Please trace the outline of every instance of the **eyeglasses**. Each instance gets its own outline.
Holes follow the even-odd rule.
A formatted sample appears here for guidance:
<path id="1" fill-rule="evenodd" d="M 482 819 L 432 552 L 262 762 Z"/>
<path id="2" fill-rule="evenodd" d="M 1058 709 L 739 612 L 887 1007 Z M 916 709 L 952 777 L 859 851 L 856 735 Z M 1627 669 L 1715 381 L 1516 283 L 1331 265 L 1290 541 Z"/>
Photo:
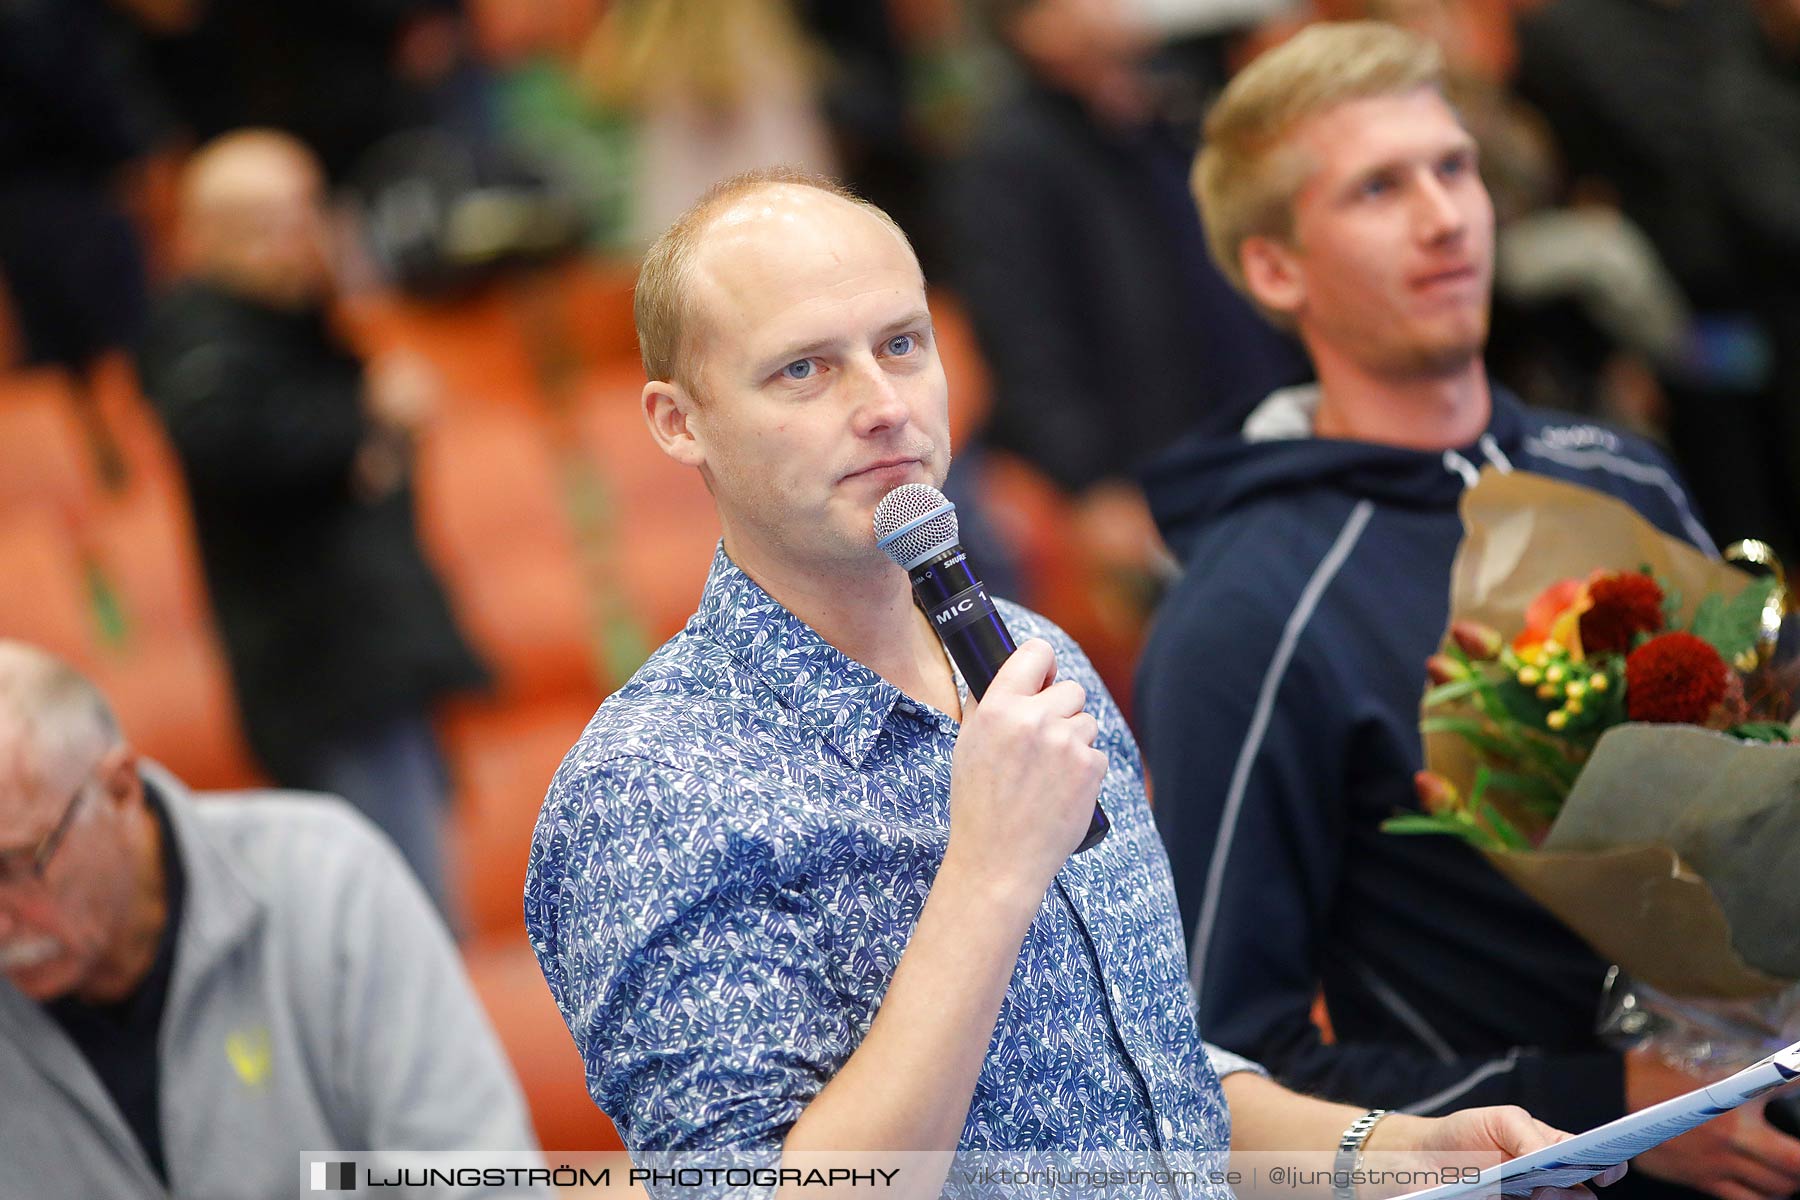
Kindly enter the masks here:
<path id="1" fill-rule="evenodd" d="M 32 851 L 20 850 L 0 855 L 0 887 L 19 885 L 28 881 L 37 882 L 43 879 L 49 865 L 73 824 L 90 780 L 85 776 L 74 790 L 64 808 L 60 819 Z"/>

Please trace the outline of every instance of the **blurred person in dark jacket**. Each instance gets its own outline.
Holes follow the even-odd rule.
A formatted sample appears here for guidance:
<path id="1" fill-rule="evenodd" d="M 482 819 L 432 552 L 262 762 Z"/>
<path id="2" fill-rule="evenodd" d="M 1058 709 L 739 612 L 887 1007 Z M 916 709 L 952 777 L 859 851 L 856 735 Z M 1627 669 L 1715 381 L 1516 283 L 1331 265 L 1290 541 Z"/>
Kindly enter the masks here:
<path id="1" fill-rule="evenodd" d="M 1722 141 L 1715 143 L 1722 169 L 1719 183 L 1733 212 L 1746 221 L 1742 234 L 1779 259 L 1778 269 L 1789 282 L 1800 265 L 1800 0 L 1756 0 L 1733 29 L 1729 44 L 1735 69 L 1717 72 L 1708 82 L 1711 106 Z"/>
<path id="2" fill-rule="evenodd" d="M 160 29 L 184 18 L 186 0 L 8 0 L 0 4 L 0 308 L 12 313 L 17 326 L 18 355 L 24 365 L 67 368 L 101 479 L 109 486 L 123 486 L 127 466 L 87 383 L 102 356 L 127 346 L 141 334 L 147 307 L 144 252 L 126 209 L 140 163 L 152 148 L 154 128 L 134 64 L 121 46 L 124 21 L 140 29 Z"/>
<path id="3" fill-rule="evenodd" d="M 1018 90 L 988 113 L 942 195 L 950 283 L 964 298 L 993 377 L 994 396 L 988 444 L 1020 455 L 1082 501 L 1083 534 L 1097 546 L 1140 546 L 1140 566 L 1155 568 L 1155 533 L 1131 474 L 1138 462 L 1194 427 L 1231 428 L 1271 388 L 1307 378 L 1310 371 L 1297 345 L 1272 327 L 1230 288 L 1210 261 L 1186 182 L 1197 124 L 1187 90 L 1149 69 L 1158 46 L 1119 0 L 985 0 L 983 13 L 1023 70 Z"/>
<path id="4" fill-rule="evenodd" d="M 1765 44 L 1756 17 L 1778 13 L 1783 5 L 1755 0 L 1552 0 L 1521 19 L 1519 89 L 1549 119 L 1580 191 L 1610 201 L 1646 233 L 1695 311 L 1695 330 L 1681 362 L 1663 373 L 1672 449 L 1720 541 L 1749 536 L 1770 541 L 1785 557 L 1800 553 L 1800 521 L 1785 430 L 1800 397 L 1792 378 L 1800 356 L 1780 315 L 1794 286 L 1767 237 L 1788 150 L 1778 149 L 1783 109 L 1791 112 L 1796 81 L 1792 61 L 1780 66 L 1779 34 Z"/>
<path id="5" fill-rule="evenodd" d="M 143 43 L 146 58 L 176 118 L 200 141 L 246 126 L 269 126 L 287 131 L 314 148 L 334 182 L 345 179 L 368 150 L 390 134 L 429 125 L 452 126 L 476 134 L 485 128 L 484 97 L 469 61 L 461 0 L 181 0 L 181 18 L 164 21 Z M 138 4 L 173 4 L 178 0 L 132 0 Z"/>
<path id="6" fill-rule="evenodd" d="M 435 697 L 482 682 L 483 671 L 460 634 L 417 541 L 408 475 L 413 437 L 432 413 L 436 381 L 414 360 L 380 360 L 365 367 L 329 328 L 326 309 L 333 287 L 326 246 L 322 174 L 309 150 L 284 134 L 248 130 L 219 139 L 196 154 L 183 183 L 181 225 L 190 278 L 156 304 L 140 359 L 146 389 L 164 418 L 187 473 L 206 571 L 253 748 L 279 784 L 343 794 L 387 831 L 441 907 L 444 901 L 441 834 L 446 787 L 443 766 L 426 713 Z"/>
<path id="7" fill-rule="evenodd" d="M 148 148 L 147 132 L 132 117 L 126 89 L 107 59 L 104 6 L 96 0 L 22 0 L 0 5 L 0 272 L 13 298 L 27 363 L 84 366 L 100 352 L 127 342 L 139 332 L 145 305 L 142 255 L 136 235 L 111 190 L 115 176 Z"/>
<path id="8" fill-rule="evenodd" d="M 1764 501 L 1784 517 L 1771 536 L 1791 562 L 1800 551 L 1800 0 L 1755 0 L 1751 12 L 1742 14 L 1729 40 L 1729 65 L 1711 74 L 1708 98 L 1713 117 L 1716 176 L 1732 217 L 1731 226 L 1744 261 L 1744 279 L 1754 295 L 1773 349 L 1771 382 L 1754 417 L 1752 443 L 1763 459 L 1762 478 L 1770 490 Z"/>

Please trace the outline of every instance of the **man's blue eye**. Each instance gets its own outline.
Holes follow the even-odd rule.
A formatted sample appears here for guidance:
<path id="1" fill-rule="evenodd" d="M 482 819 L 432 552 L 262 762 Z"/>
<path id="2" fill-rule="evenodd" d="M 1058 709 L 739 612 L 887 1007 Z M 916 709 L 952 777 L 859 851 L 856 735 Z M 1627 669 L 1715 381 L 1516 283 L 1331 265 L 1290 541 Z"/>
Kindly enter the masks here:
<path id="1" fill-rule="evenodd" d="M 916 336 L 909 334 L 902 334 L 890 339 L 887 345 L 887 350 L 890 355 L 902 356 L 911 353 L 917 344 Z"/>
<path id="2" fill-rule="evenodd" d="M 814 372 L 814 365 L 811 359 L 802 359 L 791 363 L 782 368 L 781 373 L 787 378 L 798 381 L 809 378 Z"/>

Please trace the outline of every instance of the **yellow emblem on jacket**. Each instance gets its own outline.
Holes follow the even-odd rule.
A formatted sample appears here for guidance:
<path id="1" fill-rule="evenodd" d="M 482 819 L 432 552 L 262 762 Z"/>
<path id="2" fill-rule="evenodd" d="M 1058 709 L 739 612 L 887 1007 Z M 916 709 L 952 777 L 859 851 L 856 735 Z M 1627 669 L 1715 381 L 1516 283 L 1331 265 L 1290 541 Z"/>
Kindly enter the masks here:
<path id="1" fill-rule="evenodd" d="M 272 1069 L 272 1043 L 267 1029 L 256 1029 L 248 1032 L 234 1032 L 226 1037 L 225 1048 L 227 1057 L 240 1080 L 248 1087 L 259 1087 L 265 1084 Z"/>

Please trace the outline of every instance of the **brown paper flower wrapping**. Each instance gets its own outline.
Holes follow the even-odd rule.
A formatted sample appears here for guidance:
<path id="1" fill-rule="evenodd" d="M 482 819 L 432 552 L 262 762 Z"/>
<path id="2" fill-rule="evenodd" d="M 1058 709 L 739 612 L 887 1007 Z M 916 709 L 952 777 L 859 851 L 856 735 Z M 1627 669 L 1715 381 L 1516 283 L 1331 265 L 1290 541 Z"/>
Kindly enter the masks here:
<path id="1" fill-rule="evenodd" d="M 1800 977 L 1800 747 L 1748 743 L 1692 726 L 1626 724 L 1603 734 L 1540 851 L 1487 853 L 1495 867 L 1626 972 L 1675 997 L 1746 999 L 1770 995 Z M 1751 577 L 1662 533 L 1625 504 L 1598 492 L 1539 476 L 1488 469 L 1461 500 L 1465 534 L 1452 571 L 1451 620 L 1477 620 L 1513 638 L 1532 599 L 1556 579 L 1647 567 L 1684 600 L 1684 620 L 1707 593 L 1733 597 Z M 1479 760 L 1467 744 L 1451 733 L 1425 736 L 1426 766 L 1469 792 Z"/>

